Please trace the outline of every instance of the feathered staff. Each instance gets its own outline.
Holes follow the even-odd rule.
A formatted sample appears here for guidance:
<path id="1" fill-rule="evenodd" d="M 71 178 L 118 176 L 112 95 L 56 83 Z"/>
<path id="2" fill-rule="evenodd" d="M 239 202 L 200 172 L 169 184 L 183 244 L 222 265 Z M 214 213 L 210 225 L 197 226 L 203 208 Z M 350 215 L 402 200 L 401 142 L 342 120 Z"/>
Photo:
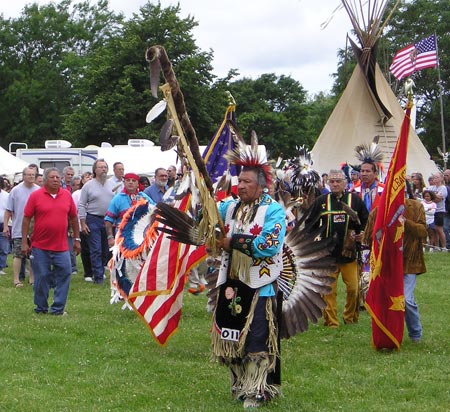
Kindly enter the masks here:
<path id="1" fill-rule="evenodd" d="M 159 84 L 160 72 L 162 70 L 164 78 L 167 83 L 160 87 L 166 100 L 169 112 L 174 121 L 176 129 L 180 134 L 180 138 L 188 143 L 189 150 L 185 151 L 191 153 L 194 161 L 188 162 L 192 168 L 194 163 L 197 167 L 199 172 L 202 175 L 208 190 L 213 191 L 212 182 L 208 174 L 200 152 L 196 133 L 191 123 L 187 113 L 183 95 L 176 77 L 171 63 L 163 46 L 153 46 L 147 49 L 145 56 L 150 66 L 150 79 L 152 96 L 157 97 L 157 89 Z"/>
<path id="2" fill-rule="evenodd" d="M 166 83 L 160 87 L 165 99 L 170 117 L 174 120 L 174 125 L 180 138 L 179 142 L 190 166 L 194 173 L 196 185 L 198 189 L 202 205 L 202 217 L 200 233 L 206 234 L 206 243 L 210 248 L 215 249 L 215 227 L 219 226 L 223 234 L 224 232 L 223 224 L 220 219 L 215 201 L 212 195 L 213 191 L 213 186 L 210 177 L 207 172 L 205 164 L 200 153 L 198 142 L 195 131 L 191 123 L 187 113 L 183 95 L 169 59 L 165 50 L 162 46 L 153 46 L 147 49 L 145 56 L 150 65 L 150 80 L 152 93 L 156 98 L 160 72 L 162 70 Z"/>

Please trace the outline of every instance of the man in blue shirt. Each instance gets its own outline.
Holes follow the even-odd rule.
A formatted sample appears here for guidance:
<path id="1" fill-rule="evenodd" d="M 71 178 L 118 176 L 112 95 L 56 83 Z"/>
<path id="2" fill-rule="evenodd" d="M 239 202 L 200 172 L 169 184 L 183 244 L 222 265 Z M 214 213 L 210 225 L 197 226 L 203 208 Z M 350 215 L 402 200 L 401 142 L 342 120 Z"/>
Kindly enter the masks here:
<path id="1" fill-rule="evenodd" d="M 155 182 L 149 187 L 145 189 L 144 193 L 152 199 L 156 203 L 163 201 L 163 197 L 168 188 L 167 184 L 168 182 L 168 174 L 166 168 L 157 168 L 155 171 Z"/>

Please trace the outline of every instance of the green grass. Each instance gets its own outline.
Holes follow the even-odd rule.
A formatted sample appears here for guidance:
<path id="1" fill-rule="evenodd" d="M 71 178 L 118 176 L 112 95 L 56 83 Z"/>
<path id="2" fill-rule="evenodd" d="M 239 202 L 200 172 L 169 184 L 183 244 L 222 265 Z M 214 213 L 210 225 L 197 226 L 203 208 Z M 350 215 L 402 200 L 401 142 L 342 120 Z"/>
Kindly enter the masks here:
<path id="1" fill-rule="evenodd" d="M 32 288 L 28 285 L 18 290 L 12 286 L 11 263 L 6 275 L 0 276 L 0 356 L 0 411 L 23 412 L 194 411 L 240 411 L 243 405 L 230 399 L 228 370 L 209 361 L 209 339 L 210 315 L 205 311 L 206 297 L 186 294 L 183 315 L 179 330 L 165 348 L 159 347 L 153 340 L 144 324 L 133 312 L 120 310 L 120 305 L 109 305 L 109 288 L 84 283 L 81 274 L 73 277 L 67 308 L 69 317 L 57 317 L 33 314 Z M 424 334 L 422 344 L 411 344 L 406 335 L 400 352 L 375 352 L 370 345 L 370 320 L 366 312 L 361 313 L 359 324 L 344 326 L 334 330 L 318 325 L 303 334 L 282 343 L 282 387 L 284 396 L 263 408 L 268 411 L 450 411 L 450 329 L 448 324 L 450 309 L 448 295 L 450 254 L 434 253 L 427 256 L 428 273 L 418 277 L 416 299 L 420 305 Z M 339 279 L 339 306 L 342 311 L 343 287 Z"/>

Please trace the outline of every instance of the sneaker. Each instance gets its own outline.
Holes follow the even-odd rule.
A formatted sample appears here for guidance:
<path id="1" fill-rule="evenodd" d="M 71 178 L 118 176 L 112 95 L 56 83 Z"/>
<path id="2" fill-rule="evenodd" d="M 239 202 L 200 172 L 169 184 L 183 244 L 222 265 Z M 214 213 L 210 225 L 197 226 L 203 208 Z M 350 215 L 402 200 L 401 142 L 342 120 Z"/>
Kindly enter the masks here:
<path id="1" fill-rule="evenodd" d="M 86 277 L 83 279 L 87 282 L 93 282 L 93 278 L 91 277 Z"/>
<path id="2" fill-rule="evenodd" d="M 79 274 L 78 273 L 77 271 L 74 271 L 70 274 L 75 275 Z"/>
<path id="3" fill-rule="evenodd" d="M 51 315 L 56 316 L 68 316 L 68 313 L 65 311 L 61 312 L 51 312 Z"/>
<path id="4" fill-rule="evenodd" d="M 1 270 L 0 271 L 0 275 L 4 275 L 7 273 L 5 271 Z"/>

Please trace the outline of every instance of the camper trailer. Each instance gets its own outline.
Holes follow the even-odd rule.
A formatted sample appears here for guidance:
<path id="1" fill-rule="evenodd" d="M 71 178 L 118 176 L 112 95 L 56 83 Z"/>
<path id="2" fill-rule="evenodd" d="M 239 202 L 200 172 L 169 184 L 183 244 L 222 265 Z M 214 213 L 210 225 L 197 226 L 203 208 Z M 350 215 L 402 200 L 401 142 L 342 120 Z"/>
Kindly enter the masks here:
<path id="1" fill-rule="evenodd" d="M 156 168 L 179 164 L 176 151 L 174 149 L 162 152 L 160 146 L 154 146 L 154 143 L 146 139 L 129 139 L 126 145 L 112 145 L 106 142 L 98 146 L 91 145 L 84 148 L 72 148 L 70 142 L 63 140 L 49 140 L 45 142 L 45 148 L 31 149 L 27 147 L 23 148 L 17 148 L 15 152 L 17 157 L 29 163 L 35 163 L 42 169 L 50 167 L 57 167 L 61 172 L 65 166 L 71 166 L 75 169 L 75 173 L 80 175 L 86 171 L 92 171 L 92 166 L 96 159 L 100 158 L 105 160 L 109 166 L 109 174 L 112 174 L 113 164 L 116 162 L 123 162 L 126 172 L 133 172 L 142 175 L 153 176 Z M 205 146 L 200 146 L 200 152 L 204 150 Z"/>
<path id="2" fill-rule="evenodd" d="M 92 170 L 92 166 L 98 156 L 98 151 L 99 147 L 94 145 L 83 148 L 72 148 L 70 142 L 63 140 L 46 140 L 44 148 L 37 148 L 33 149 L 29 148 L 24 144 L 25 148 L 17 148 L 15 152 L 16 157 L 25 161 L 29 164 L 34 162 L 40 169 L 45 169 L 49 167 L 55 167 L 62 171 L 67 166 L 72 166 L 75 170 L 75 174 L 82 174 L 83 172 Z"/>

